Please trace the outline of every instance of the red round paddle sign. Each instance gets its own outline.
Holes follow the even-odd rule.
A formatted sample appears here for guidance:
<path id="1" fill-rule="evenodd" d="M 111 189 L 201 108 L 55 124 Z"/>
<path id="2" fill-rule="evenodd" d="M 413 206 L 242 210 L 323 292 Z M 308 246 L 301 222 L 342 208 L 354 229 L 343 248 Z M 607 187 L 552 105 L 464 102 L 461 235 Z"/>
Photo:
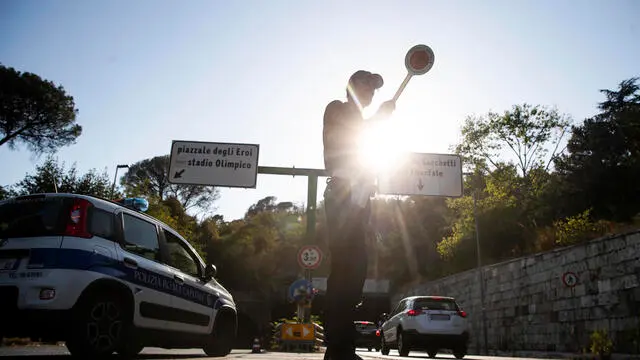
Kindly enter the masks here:
<path id="1" fill-rule="evenodd" d="M 410 62 L 411 68 L 418 70 L 419 68 L 419 70 L 423 69 L 428 65 L 429 61 L 427 53 L 422 51 L 417 51 L 419 52 L 414 52 L 410 57 Z"/>
<path id="2" fill-rule="evenodd" d="M 434 63 L 434 54 L 432 50 L 429 46 L 425 45 L 416 45 L 410 49 L 407 53 L 405 57 L 405 65 L 408 72 L 412 75 L 422 75 L 428 72 L 432 67 Z"/>

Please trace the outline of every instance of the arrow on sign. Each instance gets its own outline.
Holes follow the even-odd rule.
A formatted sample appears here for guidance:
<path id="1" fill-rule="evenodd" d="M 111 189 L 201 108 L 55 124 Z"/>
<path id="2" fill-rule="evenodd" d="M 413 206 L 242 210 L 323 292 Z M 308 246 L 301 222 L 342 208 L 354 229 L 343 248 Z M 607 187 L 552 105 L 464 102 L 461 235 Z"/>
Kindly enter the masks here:
<path id="1" fill-rule="evenodd" d="M 286 330 L 286 334 L 290 336 L 291 337 L 293 337 L 293 329 L 294 328 L 290 327 Z"/>
<path id="2" fill-rule="evenodd" d="M 419 178 L 417 186 L 418 189 L 421 190 L 424 188 L 424 185 L 421 178 Z"/>
<path id="3" fill-rule="evenodd" d="M 174 178 L 181 178 L 183 173 L 184 173 L 185 169 L 179 171 L 178 172 L 177 170 L 174 176 Z"/>
<path id="4" fill-rule="evenodd" d="M 301 337 L 306 338 L 310 331 L 309 330 L 307 327 L 304 327 L 302 328 L 303 332 L 303 336 Z"/>

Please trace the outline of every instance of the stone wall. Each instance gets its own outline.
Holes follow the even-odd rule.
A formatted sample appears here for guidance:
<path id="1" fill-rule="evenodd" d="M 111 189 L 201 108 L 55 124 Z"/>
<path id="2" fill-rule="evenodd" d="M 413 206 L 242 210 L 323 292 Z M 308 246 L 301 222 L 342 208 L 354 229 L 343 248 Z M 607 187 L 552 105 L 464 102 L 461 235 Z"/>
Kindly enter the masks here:
<path id="1" fill-rule="evenodd" d="M 597 329 L 607 330 L 614 342 L 615 351 L 626 353 L 639 353 L 640 335 L 640 231 L 627 234 L 598 239 L 585 244 L 555 250 L 484 267 L 482 271 L 485 287 L 486 326 L 489 349 L 500 350 L 530 350 L 580 352 L 588 347 L 590 334 Z M 403 297 L 415 295 L 438 295 L 455 297 L 460 305 L 469 313 L 471 332 L 470 352 L 477 352 L 483 348 L 484 337 L 480 296 L 480 272 L 475 269 L 430 282 L 408 287 L 393 296 L 393 305 Z M 571 275 L 564 277 L 567 273 L 573 273 L 577 282 L 572 282 Z"/>

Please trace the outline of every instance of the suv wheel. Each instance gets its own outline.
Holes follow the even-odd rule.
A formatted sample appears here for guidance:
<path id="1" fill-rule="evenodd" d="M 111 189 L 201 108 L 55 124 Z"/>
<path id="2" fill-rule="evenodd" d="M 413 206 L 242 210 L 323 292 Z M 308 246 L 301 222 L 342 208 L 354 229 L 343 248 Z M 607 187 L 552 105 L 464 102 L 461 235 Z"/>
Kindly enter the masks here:
<path id="1" fill-rule="evenodd" d="M 119 298 L 107 292 L 99 292 L 82 299 L 74 313 L 71 335 L 65 344 L 72 355 L 84 358 L 91 358 L 108 356 L 121 347 L 131 327 L 131 319 Z"/>
<path id="2" fill-rule="evenodd" d="M 409 345 L 406 338 L 401 329 L 398 329 L 397 336 L 397 343 L 399 355 L 402 357 L 406 357 L 408 356 L 410 351 L 409 349 Z"/>
<path id="3" fill-rule="evenodd" d="M 389 355 L 390 351 L 390 350 L 386 343 L 384 339 L 384 335 L 381 331 L 381 343 L 380 350 L 382 355 Z"/>
<path id="4" fill-rule="evenodd" d="M 216 319 L 212 333 L 208 341 L 203 348 L 204 352 L 209 356 L 214 357 L 223 357 L 229 354 L 232 349 L 234 338 L 234 333 L 235 325 L 234 327 L 235 317 L 227 313 L 221 313 Z"/>
<path id="5" fill-rule="evenodd" d="M 458 348 L 453 350 L 453 355 L 458 359 L 463 359 L 466 355 L 466 349 L 462 348 Z"/>

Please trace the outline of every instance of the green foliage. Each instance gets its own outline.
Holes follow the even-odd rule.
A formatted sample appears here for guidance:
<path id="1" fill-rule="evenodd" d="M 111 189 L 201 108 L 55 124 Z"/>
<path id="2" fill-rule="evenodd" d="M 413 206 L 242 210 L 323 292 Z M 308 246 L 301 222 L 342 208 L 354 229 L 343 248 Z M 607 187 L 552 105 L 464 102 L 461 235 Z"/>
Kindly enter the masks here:
<path id="1" fill-rule="evenodd" d="M 586 120 L 579 126 L 573 127 L 572 135 L 567 146 L 569 153 L 558 159 L 556 166 L 563 179 L 561 186 L 566 215 L 578 212 L 586 208 L 592 208 L 594 216 L 619 221 L 628 221 L 640 211 L 640 188 L 635 184 L 640 175 L 640 88 L 637 83 L 638 77 L 621 82 L 617 91 L 601 90 L 606 96 L 606 100 L 599 104 L 600 113 Z"/>
<path id="2" fill-rule="evenodd" d="M 590 336 L 590 349 L 591 353 L 601 355 L 607 355 L 611 354 L 613 348 L 613 344 L 611 339 L 610 339 L 606 330 L 595 330 Z"/>
<path id="3" fill-rule="evenodd" d="M 526 176 L 532 168 L 540 167 L 547 168 L 554 157 L 564 134 L 568 128 L 569 122 L 566 117 L 558 113 L 557 109 L 540 106 L 533 106 L 526 104 L 514 105 L 511 110 L 506 111 L 502 114 L 490 112 L 483 116 L 471 116 L 466 119 L 462 131 L 463 141 L 455 147 L 455 151 L 473 164 L 483 164 L 487 162 L 497 168 L 500 161 L 501 155 L 505 150 L 515 157 L 516 165 L 521 175 Z M 554 149 L 549 155 L 549 147 Z"/>
<path id="4" fill-rule="evenodd" d="M 41 78 L 35 74 L 27 72 L 19 72 L 13 68 L 0 65 L 0 146 L 6 144 L 12 149 L 20 143 L 25 144 L 33 153 L 55 152 L 58 148 L 72 144 L 82 132 L 82 127 L 76 123 L 77 110 L 72 96 L 68 95 L 62 86 L 57 86 L 52 82 Z"/>
<path id="5" fill-rule="evenodd" d="M 0 186 L 0 200 L 2 200 L 6 199 L 10 197 L 10 193 L 9 190 L 2 186 Z"/>
<path id="6" fill-rule="evenodd" d="M 101 173 L 94 169 L 89 170 L 86 174 L 79 175 L 74 163 L 69 169 L 66 169 L 64 163 L 60 163 L 58 159 L 53 157 L 49 156 L 41 165 L 37 166 L 34 174 L 27 174 L 24 179 L 20 181 L 12 187 L 12 195 L 22 195 L 49 192 L 71 193 L 95 196 L 105 198 L 110 198 L 111 183 L 108 175 L 105 171 Z"/>
<path id="7" fill-rule="evenodd" d="M 592 221 L 590 215 L 592 210 L 588 209 L 574 216 L 569 217 L 565 219 L 554 222 L 554 226 L 556 234 L 556 243 L 563 246 L 570 245 L 583 241 L 586 238 L 596 230 L 596 224 Z"/>

